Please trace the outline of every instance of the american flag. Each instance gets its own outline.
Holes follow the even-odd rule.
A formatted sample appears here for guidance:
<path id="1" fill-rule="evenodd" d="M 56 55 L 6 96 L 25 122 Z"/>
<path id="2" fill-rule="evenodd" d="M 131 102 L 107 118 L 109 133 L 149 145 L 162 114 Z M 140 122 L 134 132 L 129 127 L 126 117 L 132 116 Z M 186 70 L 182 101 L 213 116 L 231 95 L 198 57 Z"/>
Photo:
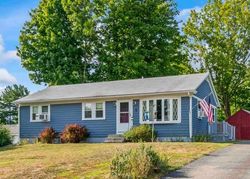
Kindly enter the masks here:
<path id="1" fill-rule="evenodd" d="M 200 100 L 200 105 L 203 110 L 205 114 L 208 118 L 208 122 L 211 124 L 213 121 L 213 116 L 212 105 L 210 103 L 210 99 L 209 97 L 209 101 L 208 104 L 204 98 L 201 102 Z"/>

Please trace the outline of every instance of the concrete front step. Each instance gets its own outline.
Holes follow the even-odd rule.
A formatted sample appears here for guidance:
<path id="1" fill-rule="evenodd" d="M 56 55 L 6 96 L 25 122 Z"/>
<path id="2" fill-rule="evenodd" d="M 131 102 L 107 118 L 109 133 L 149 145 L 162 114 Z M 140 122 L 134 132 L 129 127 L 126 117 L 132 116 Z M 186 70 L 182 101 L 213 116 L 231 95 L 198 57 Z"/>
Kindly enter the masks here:
<path id="1" fill-rule="evenodd" d="M 125 142 L 125 138 L 121 135 L 115 135 L 117 134 L 113 135 L 110 135 L 106 138 L 104 142 L 107 143 L 121 143 Z"/>

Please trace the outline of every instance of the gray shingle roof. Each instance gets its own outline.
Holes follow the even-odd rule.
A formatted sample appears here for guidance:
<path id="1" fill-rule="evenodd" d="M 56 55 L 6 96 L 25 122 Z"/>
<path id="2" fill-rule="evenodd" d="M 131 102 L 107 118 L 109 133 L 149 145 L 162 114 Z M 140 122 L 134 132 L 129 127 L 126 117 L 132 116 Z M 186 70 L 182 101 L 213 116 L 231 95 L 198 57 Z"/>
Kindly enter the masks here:
<path id="1" fill-rule="evenodd" d="M 90 83 L 69 85 L 53 86 L 47 88 L 27 96 L 16 101 L 17 104 L 37 102 L 65 101 L 69 100 L 101 98 L 115 97 L 122 96 L 131 96 L 157 94 L 166 93 L 166 94 L 190 92 L 194 92 L 204 80 L 208 77 L 209 73 L 202 73 L 198 74 L 182 75 L 176 76 L 172 76 L 149 78 L 139 79 L 125 80 L 102 82 Z"/>

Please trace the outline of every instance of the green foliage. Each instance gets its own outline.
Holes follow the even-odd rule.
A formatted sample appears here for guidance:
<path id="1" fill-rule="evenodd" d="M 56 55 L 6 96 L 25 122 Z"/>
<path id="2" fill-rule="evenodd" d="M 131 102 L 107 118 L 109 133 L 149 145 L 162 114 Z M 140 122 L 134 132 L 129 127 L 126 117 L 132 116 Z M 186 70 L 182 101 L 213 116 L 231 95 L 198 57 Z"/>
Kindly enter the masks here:
<path id="1" fill-rule="evenodd" d="M 97 72 L 98 80 L 108 80 L 127 79 L 145 77 L 159 76 L 183 73 L 188 65 L 184 57 L 180 52 L 181 46 L 184 41 L 178 30 L 178 24 L 174 18 L 178 14 L 175 3 L 171 0 L 147 0 L 141 1 L 120 0 L 116 1 L 109 1 L 106 5 L 106 13 L 101 20 L 100 33 L 104 40 L 101 39 L 101 44 L 98 55 L 99 65 L 97 68 Z"/>
<path id="2" fill-rule="evenodd" d="M 210 135 L 195 135 L 194 137 L 193 135 L 192 141 L 195 142 L 208 142 L 212 140 L 210 139 L 212 139 Z"/>
<path id="3" fill-rule="evenodd" d="M 10 131 L 5 127 L 2 125 L 0 125 L 0 147 L 10 144 L 11 144 L 12 139 Z"/>
<path id="4" fill-rule="evenodd" d="M 39 138 L 38 138 L 40 142 L 45 143 L 51 143 L 49 144 L 53 143 L 56 136 L 56 134 L 55 130 L 51 127 L 50 128 L 46 128 L 39 134 Z"/>
<path id="5" fill-rule="evenodd" d="M 21 58 L 22 65 L 29 71 L 30 78 L 33 82 L 38 84 L 45 83 L 50 85 L 78 83 L 93 81 L 113 80 L 122 79 L 158 76 L 185 73 L 190 70 L 187 59 L 184 55 L 182 47 L 185 39 L 180 35 L 175 17 L 178 14 L 175 3 L 171 0 L 148 0 L 140 1 L 120 0 L 116 1 L 98 0 L 91 1 L 81 0 L 41 0 L 38 7 L 30 13 L 31 19 L 24 24 L 19 40 L 18 54 Z"/>
<path id="6" fill-rule="evenodd" d="M 7 86 L 2 92 L 0 96 L 0 124 L 3 123 L 1 124 L 17 123 L 18 119 L 18 112 L 16 104 L 14 104 L 14 101 L 29 94 L 29 92 L 27 88 L 21 85 L 16 85 L 16 84 L 12 86 Z"/>
<path id="7" fill-rule="evenodd" d="M 246 77 L 245 76 L 244 82 L 242 86 L 244 87 L 242 88 L 240 88 L 237 93 L 237 95 L 234 95 L 234 100 L 233 98 L 234 104 L 234 109 L 233 111 L 235 112 L 239 110 L 240 109 L 245 109 L 250 111 L 250 97 L 249 99 L 250 93 L 250 66 L 248 66 Z"/>
<path id="8" fill-rule="evenodd" d="M 138 126 L 134 127 L 133 127 L 128 131 L 125 133 L 124 134 L 125 139 L 126 141 L 135 142 L 148 142 L 152 141 L 152 129 L 149 124 L 145 124 L 141 125 Z M 154 131 L 153 135 L 153 139 L 157 138 L 156 137 L 156 132 Z"/>
<path id="9" fill-rule="evenodd" d="M 190 59 L 193 59 L 201 65 L 200 71 L 209 71 L 213 80 L 225 117 L 229 117 L 231 114 L 231 109 L 232 105 L 235 100 L 240 101 L 239 97 L 244 100 L 245 96 L 241 96 L 242 91 L 246 91 L 246 82 L 250 80 L 246 78 L 247 64 L 249 62 L 250 36 L 250 1 L 242 0 L 211 0 L 204 6 L 200 12 L 192 11 L 190 17 L 183 30 L 188 40 L 188 48 Z M 237 106 L 243 104 L 235 104 Z"/>
<path id="10" fill-rule="evenodd" d="M 151 148 L 153 147 L 146 147 L 142 145 L 139 147 L 117 155 L 113 158 L 110 168 L 110 172 L 111 176 L 119 178 L 146 178 L 153 175 L 154 173 L 162 171 L 166 169 L 167 167 L 167 161 L 160 158 L 158 154 Z"/>
<path id="11" fill-rule="evenodd" d="M 72 23 L 62 4 L 61 0 L 41 0 L 38 7 L 30 12 L 31 19 L 24 24 L 19 39 L 18 55 L 21 57 L 22 66 L 28 70 L 30 79 L 35 83 L 39 84 L 44 83 L 51 85 L 78 83 L 85 81 L 88 75 L 88 69 L 89 67 L 85 59 L 88 54 L 86 51 L 89 50 L 86 46 L 83 49 L 82 45 L 84 43 L 78 34 L 78 36 L 73 32 Z M 68 3 L 72 3 L 69 0 Z"/>
<path id="12" fill-rule="evenodd" d="M 61 138 L 62 143 L 78 143 L 82 141 L 87 138 L 89 134 L 88 133 L 87 128 L 86 128 L 83 126 L 81 126 L 77 124 L 71 124 L 67 125 L 64 129 L 62 133 Z"/>

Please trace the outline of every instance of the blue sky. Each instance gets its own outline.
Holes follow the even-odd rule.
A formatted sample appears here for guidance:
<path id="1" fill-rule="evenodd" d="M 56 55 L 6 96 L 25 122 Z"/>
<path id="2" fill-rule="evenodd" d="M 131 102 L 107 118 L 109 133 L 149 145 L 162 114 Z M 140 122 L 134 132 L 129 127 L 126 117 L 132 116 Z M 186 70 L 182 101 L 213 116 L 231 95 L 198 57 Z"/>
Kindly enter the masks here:
<path id="1" fill-rule="evenodd" d="M 39 90 L 44 88 L 44 86 L 37 85 L 32 83 L 28 76 L 28 72 L 23 68 L 20 63 L 20 59 L 16 55 L 16 46 L 18 46 L 18 38 L 22 27 L 25 21 L 29 20 L 29 11 L 37 6 L 40 0 L 27 0 L 23 1 L 17 0 L 5 0 L 0 2 L 0 62 L 0 90 L 4 88 L 5 86 L 10 85 L 15 83 L 24 85 L 32 92 Z M 193 9 L 200 10 L 201 6 L 202 8 L 207 1 L 208 0 L 176 0 L 180 14 L 176 19 L 186 21 L 188 17 L 191 10 Z"/>

